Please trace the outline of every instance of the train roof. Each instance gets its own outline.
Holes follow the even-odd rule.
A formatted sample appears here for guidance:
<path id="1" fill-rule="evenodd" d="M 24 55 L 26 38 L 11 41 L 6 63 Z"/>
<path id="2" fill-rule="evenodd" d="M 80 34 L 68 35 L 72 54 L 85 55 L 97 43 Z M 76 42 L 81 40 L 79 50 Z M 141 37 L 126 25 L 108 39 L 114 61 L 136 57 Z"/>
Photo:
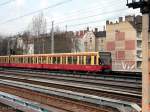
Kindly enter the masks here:
<path id="1" fill-rule="evenodd" d="M 97 52 L 79 52 L 75 53 L 61 53 L 47 54 L 35 54 L 21 55 L 10 55 L 13 57 L 29 57 L 32 56 L 30 57 L 35 56 L 70 56 L 83 55 L 96 55 L 99 53 Z M 7 57 L 6 55 L 5 57 Z M 1 57 L 1 56 L 0 55 L 0 57 Z"/>

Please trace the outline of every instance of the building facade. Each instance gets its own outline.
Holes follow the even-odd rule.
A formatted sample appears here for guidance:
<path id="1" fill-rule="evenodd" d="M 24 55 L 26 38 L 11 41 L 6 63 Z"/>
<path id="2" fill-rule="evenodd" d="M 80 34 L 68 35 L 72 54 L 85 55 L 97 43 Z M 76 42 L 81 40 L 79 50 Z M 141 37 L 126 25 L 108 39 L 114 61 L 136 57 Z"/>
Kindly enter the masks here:
<path id="1" fill-rule="evenodd" d="M 94 31 L 95 39 L 95 50 L 96 52 L 100 52 L 105 51 L 106 37 L 106 32 L 104 28 L 104 31 L 98 31 L 97 27 L 96 29 L 95 27 L 95 33 Z"/>
<path id="2" fill-rule="evenodd" d="M 93 52 L 97 51 L 95 52 L 105 51 L 106 37 L 106 33 L 105 29 L 104 31 L 98 31 L 98 27 L 97 29 L 96 27 L 94 31 L 90 31 L 88 27 L 87 30 L 83 30 L 78 32 L 75 33 L 77 34 L 75 34 L 78 41 L 79 42 L 76 42 L 78 47 L 76 48 L 80 49 L 76 52 Z"/>
<path id="3" fill-rule="evenodd" d="M 141 28 L 142 21 L 141 20 L 141 16 L 136 16 L 138 17 L 132 16 L 126 16 L 124 21 L 123 22 L 123 18 L 119 18 L 119 22 L 114 23 L 107 21 L 106 24 L 106 47 L 105 45 L 106 51 L 112 52 L 112 60 L 113 70 L 116 71 L 126 71 L 137 72 L 141 72 L 142 62 L 142 47 Z"/>

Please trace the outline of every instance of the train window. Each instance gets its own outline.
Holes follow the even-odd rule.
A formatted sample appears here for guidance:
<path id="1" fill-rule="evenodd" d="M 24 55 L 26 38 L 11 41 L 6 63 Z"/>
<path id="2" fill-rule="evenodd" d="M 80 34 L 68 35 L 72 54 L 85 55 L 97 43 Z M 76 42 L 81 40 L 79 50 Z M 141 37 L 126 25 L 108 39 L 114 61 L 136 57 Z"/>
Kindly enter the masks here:
<path id="1" fill-rule="evenodd" d="M 66 57 L 62 57 L 62 64 L 66 64 Z"/>
<path id="2" fill-rule="evenodd" d="M 34 62 L 34 57 L 31 57 L 31 64 L 35 63 Z"/>
<path id="3" fill-rule="evenodd" d="M 29 56 L 28 58 L 28 62 L 30 65 L 31 60 Z"/>
<path id="4" fill-rule="evenodd" d="M 26 57 L 23 57 L 23 63 L 25 63 L 26 59 Z"/>
<path id="5" fill-rule="evenodd" d="M 38 57 L 35 57 L 35 64 L 38 64 Z"/>
<path id="6" fill-rule="evenodd" d="M 86 63 L 87 65 L 91 65 L 91 56 L 86 56 Z"/>
<path id="7" fill-rule="evenodd" d="M 51 64 L 51 57 L 48 57 L 48 64 Z"/>
<path id="8" fill-rule="evenodd" d="M 57 64 L 60 64 L 60 57 L 57 57 Z"/>
<path id="9" fill-rule="evenodd" d="M 33 61 L 32 57 L 30 57 L 30 58 L 30 62 L 32 65 Z"/>
<path id="10" fill-rule="evenodd" d="M 73 57 L 73 64 L 77 64 L 77 57 L 75 57 L 77 56 Z"/>
<path id="11" fill-rule="evenodd" d="M 29 58 L 27 56 L 26 58 L 26 64 L 30 63 L 29 62 Z"/>
<path id="12" fill-rule="evenodd" d="M 33 64 L 37 63 L 36 62 L 36 57 L 32 57 L 33 59 Z"/>
<path id="13" fill-rule="evenodd" d="M 56 57 L 53 57 L 53 64 L 57 64 L 57 61 Z"/>
<path id="14" fill-rule="evenodd" d="M 97 56 L 94 56 L 94 63 L 96 66 L 97 62 Z"/>
<path id="15" fill-rule="evenodd" d="M 84 64 L 84 56 L 79 56 L 79 64 L 82 64 L 80 65 Z"/>
<path id="16" fill-rule="evenodd" d="M 38 57 L 38 64 L 41 64 L 41 57 Z"/>
<path id="17" fill-rule="evenodd" d="M 20 56 L 18 60 L 19 60 L 19 63 L 22 63 L 22 58 Z"/>
<path id="18" fill-rule="evenodd" d="M 46 57 L 42 57 L 42 64 L 46 64 Z"/>
<path id="19" fill-rule="evenodd" d="M 14 56 L 13 61 L 14 59 L 14 63 L 16 63 L 16 58 Z"/>
<path id="20" fill-rule="evenodd" d="M 72 64 L 72 57 L 68 57 L 68 64 Z"/>

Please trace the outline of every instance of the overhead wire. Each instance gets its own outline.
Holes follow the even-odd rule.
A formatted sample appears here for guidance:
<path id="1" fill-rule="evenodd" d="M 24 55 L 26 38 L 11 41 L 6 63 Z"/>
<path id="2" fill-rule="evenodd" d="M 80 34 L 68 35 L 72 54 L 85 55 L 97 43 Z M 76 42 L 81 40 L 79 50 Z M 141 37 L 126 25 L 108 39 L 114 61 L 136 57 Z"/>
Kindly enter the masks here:
<path id="1" fill-rule="evenodd" d="M 104 23 L 104 21 L 111 20 L 113 21 L 117 19 L 118 21 L 118 16 L 116 17 L 111 17 L 103 19 L 91 21 L 86 22 L 77 24 L 67 25 L 67 28 L 73 27 L 73 28 L 78 26 L 90 24 L 99 23 Z M 121 15 L 121 17 L 127 16 L 125 15 Z M 48 27 L 46 28 L 48 29 L 52 28 L 50 27 L 52 26 Z M 130 15 L 135 15 L 132 13 L 130 13 Z M 61 27 L 59 28 L 64 28 L 65 26 Z M 120 16 L 119 15 L 119 17 L 120 17 Z M 59 26 L 58 25 L 58 27 L 59 27 Z"/>
<path id="2" fill-rule="evenodd" d="M 10 22 L 23 18 L 34 14 L 42 11 L 47 10 L 51 8 L 53 8 L 61 5 L 72 1 L 73 0 L 64 0 L 64 1 L 57 3 L 53 5 L 48 6 L 48 7 L 37 10 L 23 15 L 10 19 L 0 23 L 1 24 L 5 24 L 9 22 Z"/>
<path id="3" fill-rule="evenodd" d="M 56 23 L 54 24 L 58 24 L 62 23 L 76 20 L 87 19 L 92 18 L 97 16 L 109 14 L 114 12 L 118 12 L 127 10 L 129 9 L 124 8 L 120 8 L 122 9 L 113 10 L 105 12 L 104 12 L 97 14 L 86 16 L 78 18 L 77 18 L 66 20 Z"/>
<path id="4" fill-rule="evenodd" d="M 9 0 L 7 1 L 6 1 L 2 3 L 0 3 L 0 7 L 11 3 L 12 2 L 16 0 Z"/>
<path id="5" fill-rule="evenodd" d="M 59 16 L 56 16 L 57 19 L 58 17 L 61 21 L 63 18 L 71 18 L 75 16 L 80 16 L 80 14 L 85 15 L 83 14 L 90 13 L 93 11 L 96 11 L 94 10 L 98 11 L 99 9 L 104 10 L 106 9 L 104 8 L 109 6 L 108 5 L 106 6 L 104 5 L 103 7 L 99 6 L 101 7 L 96 7 L 92 8 L 88 9 L 90 8 L 85 8 L 88 10 L 80 10 L 82 9 L 74 11 L 75 12 L 70 14 L 72 15 L 68 15 L 70 12 L 68 14 L 66 13 L 67 16 L 63 17 Z M 116 6 L 116 2 L 114 5 L 113 3 L 111 7 L 110 5 L 109 8 L 113 8 L 115 4 L 116 8 L 117 6 L 121 4 L 117 4 Z M 79 13 L 80 12 L 81 12 L 83 13 Z M 115 0 L 113 0 L 113 1 L 114 1 Z M 98 10 L 96 10 L 96 9 L 97 9 Z M 65 20 L 66 20 L 67 19 L 65 19 Z"/>
<path id="6" fill-rule="evenodd" d="M 52 8 L 59 5 L 63 4 L 65 1 L 66 3 L 73 0 L 66 0 L 60 3 L 55 4 L 55 5 L 50 7 L 50 6 L 46 8 L 41 9 L 27 14 L 14 18 L 10 20 L 5 21 L 5 23 L 10 22 L 15 20 L 20 19 L 24 17 L 28 16 L 41 11 L 42 10 L 47 10 L 47 8 L 50 9 L 48 8 Z M 121 11 L 122 10 L 122 11 L 126 9 L 124 8 L 125 9 L 121 9 L 120 11 L 120 9 L 112 11 L 112 12 L 111 11 L 109 12 L 101 13 L 93 15 L 89 15 L 85 17 L 75 18 L 70 20 L 66 20 L 55 24 L 57 24 L 64 23 L 69 21 L 80 20 L 90 18 L 96 16 L 103 15 L 109 13 L 117 12 Z M 95 21 L 91 21 L 83 23 L 70 25 L 67 25 L 67 27 L 74 27 L 84 25 L 91 23 L 96 23 L 101 21 L 102 20 L 97 20 Z M 106 22 L 106 19 L 102 19 L 105 20 Z M 112 19 L 111 17 L 110 19 Z"/>

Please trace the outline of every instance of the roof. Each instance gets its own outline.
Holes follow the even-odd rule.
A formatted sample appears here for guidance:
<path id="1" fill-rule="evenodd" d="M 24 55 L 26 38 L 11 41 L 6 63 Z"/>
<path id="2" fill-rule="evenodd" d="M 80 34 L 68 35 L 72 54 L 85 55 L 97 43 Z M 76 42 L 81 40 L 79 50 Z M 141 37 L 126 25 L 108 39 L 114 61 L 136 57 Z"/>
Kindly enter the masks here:
<path id="1" fill-rule="evenodd" d="M 98 38 L 102 37 L 106 37 L 106 31 L 97 31 L 99 32 L 94 32 L 95 37 Z"/>
<path id="2" fill-rule="evenodd" d="M 22 55 L 11 55 L 11 57 L 29 57 L 32 56 L 30 57 L 35 56 L 68 56 L 72 55 L 70 56 L 83 55 L 96 55 L 99 53 L 97 52 L 80 52 L 76 53 L 61 53 L 47 54 L 36 54 Z M 0 55 L 0 57 L 1 57 L 1 56 Z"/>

